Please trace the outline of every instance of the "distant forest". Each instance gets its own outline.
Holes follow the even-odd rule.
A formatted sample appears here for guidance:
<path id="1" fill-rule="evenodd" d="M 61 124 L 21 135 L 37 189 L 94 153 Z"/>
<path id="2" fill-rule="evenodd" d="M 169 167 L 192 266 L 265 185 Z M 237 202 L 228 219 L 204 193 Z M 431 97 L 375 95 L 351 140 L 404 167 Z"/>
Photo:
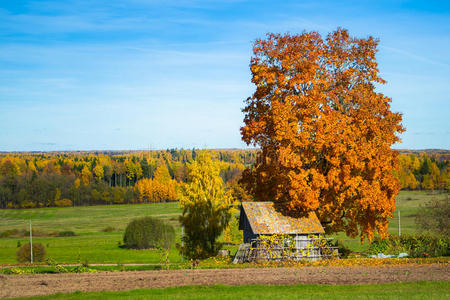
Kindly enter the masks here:
<path id="1" fill-rule="evenodd" d="M 11 153 L 0 153 L 0 208 L 26 208 L 60 206 L 72 206 L 177 201 L 177 190 L 188 178 L 186 165 L 197 157 L 199 149 L 185 150 L 170 149 L 166 150 L 140 151 L 43 152 Z M 431 190 L 435 189 L 446 190 L 450 189 L 449 164 L 450 151 L 444 150 L 414 151 L 400 149 L 399 166 L 396 175 L 403 189 L 416 190 L 420 189 Z M 225 185 L 239 201 L 251 199 L 239 182 L 242 171 L 255 163 L 257 150 L 239 150 L 211 150 L 217 159 Z"/>

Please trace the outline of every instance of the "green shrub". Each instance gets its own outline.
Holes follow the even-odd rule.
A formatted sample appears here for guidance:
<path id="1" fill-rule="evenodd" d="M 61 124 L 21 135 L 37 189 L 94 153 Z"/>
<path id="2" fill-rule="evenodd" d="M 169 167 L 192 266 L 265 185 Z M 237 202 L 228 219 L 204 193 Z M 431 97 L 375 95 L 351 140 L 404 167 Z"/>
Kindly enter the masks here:
<path id="1" fill-rule="evenodd" d="M 369 247 L 368 253 L 371 254 L 385 253 L 385 255 L 388 251 L 389 245 L 389 240 L 387 239 L 383 239 L 376 237 L 372 242 Z"/>
<path id="2" fill-rule="evenodd" d="M 16 229 L 12 229 L 10 230 L 6 230 L 0 233 L 0 238 L 5 238 L 13 236 L 15 236 L 19 235 L 20 231 Z"/>
<path id="3" fill-rule="evenodd" d="M 58 233 L 58 236 L 61 237 L 65 237 L 76 236 L 75 232 L 71 231 L 62 231 Z"/>
<path id="4" fill-rule="evenodd" d="M 44 245 L 38 242 L 34 242 L 33 245 L 33 261 L 36 262 L 43 262 L 46 256 L 46 250 Z M 31 262 L 30 243 L 26 243 L 20 247 L 16 253 L 18 262 Z"/>
<path id="5" fill-rule="evenodd" d="M 126 228 L 123 241 L 126 248 L 140 249 L 157 248 L 169 249 L 173 245 L 175 237 L 175 231 L 173 227 L 159 219 L 148 217 L 144 217 L 133 220 L 129 223 Z"/>
<path id="6" fill-rule="evenodd" d="M 112 232 L 116 230 L 115 228 L 111 226 L 109 226 L 105 227 L 102 231 L 103 232 Z"/>
<path id="7" fill-rule="evenodd" d="M 420 209 L 416 217 L 415 221 L 420 231 L 425 232 L 431 232 L 445 236 L 450 236 L 450 199 L 442 200 L 434 199 L 426 203 L 425 206 L 420 205 Z"/>
<path id="8" fill-rule="evenodd" d="M 427 235 L 405 235 L 400 237 L 396 236 L 391 236 L 383 240 L 378 238 L 374 239 L 369 248 L 369 253 L 372 254 L 382 253 L 387 254 L 398 254 L 402 252 L 408 253 L 410 257 L 427 257 L 450 256 L 450 237 L 442 237 Z"/>
<path id="9" fill-rule="evenodd" d="M 55 232 L 46 232 L 33 229 L 32 231 L 32 235 L 35 237 L 41 237 L 50 236 L 54 236 L 55 234 Z M 23 237 L 27 237 L 30 236 L 30 231 L 28 230 L 21 230 L 20 232 Z"/>

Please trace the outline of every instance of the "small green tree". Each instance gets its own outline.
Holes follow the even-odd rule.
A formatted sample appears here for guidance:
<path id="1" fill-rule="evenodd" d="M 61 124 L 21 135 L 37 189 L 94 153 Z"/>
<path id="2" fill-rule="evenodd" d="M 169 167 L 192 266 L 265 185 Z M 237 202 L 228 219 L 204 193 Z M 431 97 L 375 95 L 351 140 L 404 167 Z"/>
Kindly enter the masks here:
<path id="1" fill-rule="evenodd" d="M 124 236 L 124 244 L 126 248 L 141 249 L 155 248 L 162 249 L 170 249 L 174 242 L 175 234 L 174 227 L 168 224 L 159 219 L 150 217 L 142 217 L 144 218 L 139 218 L 132 221 L 127 225 Z"/>
<path id="2" fill-rule="evenodd" d="M 22 262 L 23 263 L 27 262 L 31 262 L 31 248 L 30 243 L 26 243 L 20 247 L 16 253 L 17 259 L 18 262 Z M 37 242 L 33 242 L 33 258 L 34 262 L 43 262 L 46 256 L 46 251 L 45 246 L 41 243 Z"/>
<path id="3" fill-rule="evenodd" d="M 450 199 L 440 200 L 434 199 L 426 203 L 424 207 L 422 206 L 417 215 L 415 221 L 421 231 L 428 231 L 440 234 L 443 236 L 448 236 L 450 233 L 450 223 L 449 219 L 450 211 Z"/>
<path id="4" fill-rule="evenodd" d="M 217 241 L 218 238 L 227 226 L 231 216 L 230 207 L 232 203 L 231 195 L 225 191 L 222 179 L 219 174 L 220 172 L 219 165 L 215 163 L 210 152 L 206 151 L 201 151 L 193 162 L 188 165 L 188 182 L 182 187 L 180 204 L 183 210 L 180 221 L 185 230 L 185 234 L 182 240 L 184 244 L 179 250 L 185 257 L 193 259 L 201 259 L 216 255 L 222 244 Z"/>

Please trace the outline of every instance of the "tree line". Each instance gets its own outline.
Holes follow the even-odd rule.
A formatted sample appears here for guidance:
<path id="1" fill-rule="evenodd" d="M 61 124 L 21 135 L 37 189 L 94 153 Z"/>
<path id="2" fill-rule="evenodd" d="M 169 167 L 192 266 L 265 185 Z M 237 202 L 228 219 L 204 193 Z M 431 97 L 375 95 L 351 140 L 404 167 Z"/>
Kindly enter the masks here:
<path id="1" fill-rule="evenodd" d="M 70 206 L 141 203 L 176 201 L 179 187 L 187 181 L 187 164 L 196 159 L 199 150 L 170 149 L 166 150 L 118 152 L 62 152 L 40 153 L 0 153 L 0 208 L 26 208 L 60 206 Z M 245 167 L 253 164 L 255 159 L 255 151 L 249 150 L 214 150 L 214 154 L 221 171 L 222 178 L 229 188 L 235 190 L 236 197 L 241 198 L 245 192 L 238 186 L 238 180 L 242 171 Z"/>
<path id="2" fill-rule="evenodd" d="M 408 154 L 399 154 L 399 168 L 395 172 L 396 177 L 398 178 L 402 189 L 413 190 L 446 190 L 450 189 L 450 167 L 448 159 L 443 159 L 438 156 L 430 156 L 425 153 L 414 154 L 413 152 Z"/>
<path id="3" fill-rule="evenodd" d="M 165 150 L 122 152 L 62 152 L 40 153 L 0 153 L 0 208 L 26 208 L 60 206 L 72 206 L 112 204 L 165 202 L 178 200 L 178 190 L 188 179 L 187 163 L 191 162 L 197 158 L 199 150 L 171 149 Z M 395 172 L 395 176 L 399 179 L 402 189 L 415 190 L 450 189 L 449 159 L 424 153 L 400 153 L 399 158 L 399 168 Z M 238 182 L 245 167 L 254 166 L 257 150 L 212 150 L 213 154 L 220 170 L 220 174 L 227 188 L 232 190 L 235 198 L 239 200 L 250 198 L 249 194 Z"/>

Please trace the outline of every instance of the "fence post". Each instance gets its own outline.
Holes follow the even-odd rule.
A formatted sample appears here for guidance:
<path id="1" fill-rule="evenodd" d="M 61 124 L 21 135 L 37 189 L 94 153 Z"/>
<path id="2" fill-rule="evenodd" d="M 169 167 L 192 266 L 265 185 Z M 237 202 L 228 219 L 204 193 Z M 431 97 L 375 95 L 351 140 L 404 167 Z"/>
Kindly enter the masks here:
<path id="1" fill-rule="evenodd" d="M 401 236 L 401 223 L 400 210 L 398 210 L 398 236 Z"/>
<path id="2" fill-rule="evenodd" d="M 32 222 L 30 218 L 30 250 L 31 264 L 33 264 L 33 251 L 32 236 Z"/>
<path id="3" fill-rule="evenodd" d="M 184 246 L 184 242 L 183 240 L 184 234 L 184 226 L 181 226 L 181 248 L 185 247 Z M 181 258 L 183 262 L 184 260 L 184 256 L 182 250 L 181 252 Z"/>

